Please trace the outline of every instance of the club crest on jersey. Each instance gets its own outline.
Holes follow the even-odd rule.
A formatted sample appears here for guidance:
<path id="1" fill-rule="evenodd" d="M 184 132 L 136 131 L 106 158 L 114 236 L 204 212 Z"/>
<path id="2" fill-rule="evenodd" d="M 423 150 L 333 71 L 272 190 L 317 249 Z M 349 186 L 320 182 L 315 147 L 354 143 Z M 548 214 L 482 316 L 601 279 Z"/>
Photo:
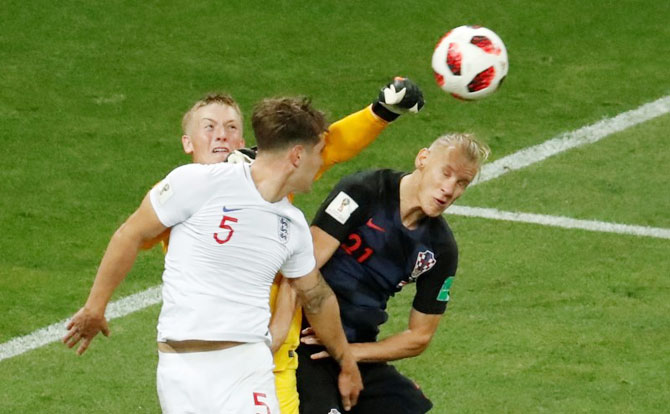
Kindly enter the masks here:
<path id="1" fill-rule="evenodd" d="M 285 244 L 288 242 L 289 238 L 289 220 L 285 217 L 280 216 L 278 219 L 278 236 L 280 241 Z"/>
<path id="2" fill-rule="evenodd" d="M 427 249 L 426 251 L 418 253 L 416 262 L 413 270 L 410 277 L 410 282 L 414 281 L 423 273 L 431 269 L 435 265 L 436 261 L 434 253 Z"/>

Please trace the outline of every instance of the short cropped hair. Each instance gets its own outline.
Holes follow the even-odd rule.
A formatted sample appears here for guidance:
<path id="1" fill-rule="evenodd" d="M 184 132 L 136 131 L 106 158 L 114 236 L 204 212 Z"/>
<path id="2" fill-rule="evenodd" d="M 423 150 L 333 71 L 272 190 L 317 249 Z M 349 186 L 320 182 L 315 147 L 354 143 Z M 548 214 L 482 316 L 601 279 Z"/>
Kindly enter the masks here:
<path id="1" fill-rule="evenodd" d="M 325 114 L 312 106 L 310 99 L 303 97 L 283 97 L 279 98 L 268 98 L 263 100 L 256 105 L 253 111 L 251 123 L 255 134 L 256 141 L 259 151 L 269 151 L 285 149 L 297 144 L 305 144 L 314 145 L 318 144 L 321 134 L 327 131 L 328 125 Z"/>
<path id="2" fill-rule="evenodd" d="M 478 170 L 483 163 L 487 160 L 491 152 L 489 147 L 484 143 L 478 140 L 473 134 L 465 133 L 453 133 L 440 136 L 433 142 L 429 148 L 429 150 L 439 147 L 443 148 L 454 147 L 459 148 L 469 161 L 476 163 Z"/>
<path id="3" fill-rule="evenodd" d="M 182 119 L 182 128 L 183 134 L 187 134 L 187 130 L 193 115 L 197 110 L 212 103 L 216 103 L 229 106 L 237 112 L 240 118 L 240 122 L 243 119 L 241 110 L 238 104 L 230 95 L 223 93 L 208 93 L 201 99 L 196 102 L 184 115 Z"/>

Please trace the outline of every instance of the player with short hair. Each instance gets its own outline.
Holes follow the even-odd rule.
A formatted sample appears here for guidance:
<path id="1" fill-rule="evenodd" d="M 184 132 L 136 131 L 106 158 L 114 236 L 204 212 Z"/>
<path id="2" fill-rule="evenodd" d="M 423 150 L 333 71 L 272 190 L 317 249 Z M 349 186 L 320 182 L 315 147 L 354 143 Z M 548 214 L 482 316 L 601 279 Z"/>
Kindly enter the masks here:
<path id="1" fill-rule="evenodd" d="M 84 352 L 97 332 L 110 333 L 103 313 L 112 293 L 130 269 L 142 244 L 168 228 L 172 228 L 163 277 L 163 304 L 158 323 L 159 360 L 157 370 L 157 389 L 164 412 L 220 412 L 255 413 L 259 409 L 278 410 L 269 344 L 269 289 L 278 270 L 288 279 L 300 298 L 306 314 L 341 365 L 339 388 L 347 409 L 354 405 L 361 387 L 360 376 L 341 327 L 337 302 L 316 268 L 308 225 L 302 213 L 287 200 L 288 193 L 309 191 L 312 181 L 322 165 L 321 152 L 325 144 L 323 134 L 327 128 L 324 115 L 304 99 L 264 99 L 254 110 L 253 127 L 270 132 L 259 141 L 258 153 L 254 164 L 191 164 L 176 168 L 146 195 L 140 206 L 115 233 L 102 260 L 86 304 L 71 319 L 64 342 L 71 348 L 81 341 L 78 353 Z M 207 112 L 207 105 L 195 111 L 205 113 L 203 127 L 207 129 L 207 119 L 216 123 L 218 114 Z M 284 123 L 286 128 L 271 128 Z"/>
<path id="2" fill-rule="evenodd" d="M 230 95 L 218 93 L 211 93 L 197 101 L 184 115 L 182 119 L 182 145 L 185 153 L 190 154 L 194 163 L 209 164 L 226 161 L 228 157 L 233 151 L 244 147 L 245 143 L 243 136 L 243 118 L 241 110 L 237 102 Z M 218 112 L 219 118 L 212 117 L 211 111 Z M 220 125 L 215 124 L 217 119 L 221 121 Z"/>
<path id="3" fill-rule="evenodd" d="M 425 413 L 433 406 L 413 382 L 400 374 L 386 362 L 419 355 L 427 348 L 447 307 L 451 286 L 457 269 L 458 251 L 455 239 L 442 213 L 465 192 L 489 154 L 487 146 L 468 134 L 450 134 L 438 138 L 430 147 L 420 150 L 415 159 L 415 171 L 408 173 L 386 169 L 362 172 L 343 178 L 319 208 L 311 227 L 318 267 L 338 298 L 343 326 L 353 354 L 359 364 L 364 384 L 355 413 Z M 319 344 L 318 331 L 315 336 L 307 326 L 299 349 L 298 388 L 301 398 L 300 411 L 305 414 L 336 412 L 344 408 L 336 391 L 336 365 Z M 379 328 L 388 318 L 386 311 L 387 301 L 409 283 L 417 283 L 407 330 L 378 341 Z"/>
<path id="4" fill-rule="evenodd" d="M 230 159 L 249 162 L 255 157 L 255 151 L 250 149 L 240 149 L 244 146 L 242 114 L 238 105 L 228 94 L 209 94 L 194 104 L 184 115 L 182 121 L 182 143 L 184 152 L 191 155 L 193 162 L 205 164 L 221 162 Z M 389 123 L 405 112 L 417 112 L 424 105 L 421 91 L 409 79 L 397 78 L 382 89 L 377 100 L 371 105 L 332 124 L 326 134 L 326 144 L 322 154 L 323 164 L 318 176 L 336 163 L 348 160 L 370 144 Z M 271 297 L 272 322 L 271 328 L 273 343 L 276 383 L 282 414 L 298 413 L 298 397 L 295 384 L 295 371 L 298 361 L 294 350 L 298 347 L 301 316 L 300 311 L 293 313 L 295 308 L 295 293 L 288 285 L 288 280 L 279 276 L 272 286 Z M 166 252 L 169 239 L 170 228 L 144 244 L 143 248 L 149 248 L 161 241 Z"/>

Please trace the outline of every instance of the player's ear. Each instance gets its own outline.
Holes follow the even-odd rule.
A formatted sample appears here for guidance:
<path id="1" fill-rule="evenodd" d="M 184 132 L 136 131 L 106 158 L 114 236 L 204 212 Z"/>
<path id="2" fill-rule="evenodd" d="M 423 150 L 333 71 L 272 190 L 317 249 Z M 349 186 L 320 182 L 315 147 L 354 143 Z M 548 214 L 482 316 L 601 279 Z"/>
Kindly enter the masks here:
<path id="1" fill-rule="evenodd" d="M 289 152 L 289 159 L 292 165 L 296 168 L 298 168 L 304 155 L 303 153 L 305 148 L 301 145 L 294 145 Z"/>
<path id="2" fill-rule="evenodd" d="M 426 164 L 429 153 L 430 155 L 430 150 L 426 148 L 422 148 L 418 153 L 415 159 L 415 168 L 421 170 Z"/>
<path id="3" fill-rule="evenodd" d="M 189 135 L 182 135 L 181 139 L 184 152 L 187 154 L 192 154 L 194 151 L 193 145 L 191 139 Z"/>

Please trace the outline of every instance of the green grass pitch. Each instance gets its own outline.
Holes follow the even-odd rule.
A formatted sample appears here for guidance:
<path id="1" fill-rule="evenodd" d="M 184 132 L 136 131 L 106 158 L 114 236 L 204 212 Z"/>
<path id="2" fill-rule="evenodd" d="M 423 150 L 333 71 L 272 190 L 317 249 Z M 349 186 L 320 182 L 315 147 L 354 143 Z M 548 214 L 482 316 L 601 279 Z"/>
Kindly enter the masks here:
<path id="1" fill-rule="evenodd" d="M 419 115 L 402 117 L 356 160 L 335 168 L 315 186 L 312 194 L 296 198 L 309 219 L 333 184 L 346 173 L 374 167 L 412 168 L 415 151 L 446 131 L 473 131 L 492 146 L 493 160 L 670 94 L 668 63 L 670 52 L 670 2 L 643 0 L 539 0 L 459 2 L 433 1 L 295 1 L 74 1 L 64 2 L 4 0 L 0 9 L 0 311 L 0 344 L 68 317 L 83 303 L 111 233 L 136 207 L 148 189 L 174 167 L 187 162 L 179 142 L 181 114 L 200 96 L 215 89 L 232 93 L 248 116 L 255 101 L 267 96 L 306 94 L 334 120 L 370 104 L 380 87 L 396 74 L 411 77 L 425 90 L 426 107 Z M 670 404 L 670 240 L 586 231 L 447 215 L 461 247 L 461 260 L 450 307 L 429 349 L 420 357 L 396 362 L 400 370 L 417 381 L 434 403 L 436 413 L 666 413 Z M 472 188 L 457 204 L 670 229 L 669 145 L 670 117 L 666 115 Z M 0 413 L 159 413 L 155 389 L 155 328 L 157 305 L 111 322 L 111 338 L 98 338 L 82 358 L 56 343 L 0 362 Z M 440 91 L 433 79 L 429 56 L 444 31 L 463 24 L 479 24 L 495 30 L 505 41 L 510 59 L 510 74 L 499 92 L 479 103 L 463 103 Z M 163 255 L 157 250 L 142 254 L 114 299 L 160 284 Z M 411 287 L 393 299 L 383 336 L 405 329 L 412 295 Z M 245 121 L 246 139 L 253 142 L 249 121 Z"/>

